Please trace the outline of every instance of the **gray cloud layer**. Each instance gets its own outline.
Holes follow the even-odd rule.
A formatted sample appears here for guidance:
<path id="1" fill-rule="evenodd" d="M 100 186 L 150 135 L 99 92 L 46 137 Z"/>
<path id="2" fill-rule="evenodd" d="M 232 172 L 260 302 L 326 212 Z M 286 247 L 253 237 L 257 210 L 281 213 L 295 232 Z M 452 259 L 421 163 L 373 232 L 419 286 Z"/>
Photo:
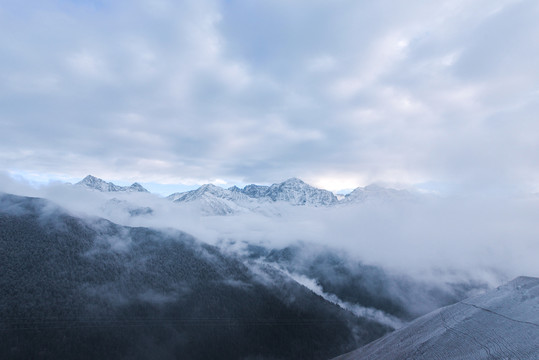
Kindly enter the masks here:
<path id="1" fill-rule="evenodd" d="M 450 183 L 474 190 L 477 186 L 494 190 L 509 187 L 533 187 L 539 179 L 537 165 L 539 124 L 535 121 L 539 108 L 539 42 L 539 6 L 536 1 L 490 0 L 425 2 L 421 1 L 276 1 L 265 2 L 204 0 L 190 1 L 25 1 L 2 0 L 0 6 L 0 169 L 34 172 L 79 177 L 92 173 L 105 178 L 167 183 L 216 180 L 254 182 L 272 182 L 296 175 L 322 187 L 337 189 L 379 181 L 407 183 L 438 182 Z"/>

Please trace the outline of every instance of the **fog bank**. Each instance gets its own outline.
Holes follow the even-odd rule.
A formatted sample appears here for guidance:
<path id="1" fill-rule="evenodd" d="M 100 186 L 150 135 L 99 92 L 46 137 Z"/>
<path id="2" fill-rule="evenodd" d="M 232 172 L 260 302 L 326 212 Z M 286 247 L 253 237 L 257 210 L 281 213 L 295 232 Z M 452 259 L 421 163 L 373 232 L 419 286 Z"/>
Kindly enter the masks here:
<path id="1" fill-rule="evenodd" d="M 539 198 L 533 195 L 518 198 L 500 197 L 496 198 L 462 197 L 441 198 L 427 197 L 414 201 L 374 202 L 328 207 L 316 207 L 290 206 L 283 203 L 268 203 L 269 212 L 245 212 L 227 216 L 201 216 L 195 204 L 177 204 L 152 194 L 140 193 L 103 193 L 65 184 L 51 184 L 37 188 L 2 174 L 0 178 L 0 191 L 19 195 L 43 197 L 51 200 L 78 216 L 99 216 L 123 225 L 179 229 L 211 244 L 237 242 L 240 251 L 242 242 L 280 248 L 299 242 L 314 243 L 346 251 L 351 257 L 367 264 L 378 265 L 389 271 L 418 278 L 451 281 L 473 278 L 495 285 L 519 275 L 539 276 L 539 265 L 537 261 L 539 225 Z M 150 208 L 152 212 L 135 212 L 137 208 Z"/>

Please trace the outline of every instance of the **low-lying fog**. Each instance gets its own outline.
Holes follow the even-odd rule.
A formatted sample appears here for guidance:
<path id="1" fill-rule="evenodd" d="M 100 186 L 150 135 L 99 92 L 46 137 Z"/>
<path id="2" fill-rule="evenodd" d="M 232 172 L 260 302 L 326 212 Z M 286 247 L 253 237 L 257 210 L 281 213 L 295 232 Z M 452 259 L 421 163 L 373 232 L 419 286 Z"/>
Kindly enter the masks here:
<path id="1" fill-rule="evenodd" d="M 299 241 L 319 244 L 346 251 L 353 258 L 367 264 L 378 265 L 389 271 L 427 280 L 434 279 L 452 281 L 475 279 L 495 285 L 519 275 L 539 276 L 539 238 L 539 198 L 534 196 L 515 198 L 504 197 L 490 198 L 466 197 L 425 197 L 415 201 L 375 202 L 360 204 L 318 208 L 271 203 L 267 212 L 247 212 L 226 216 L 202 216 L 195 206 L 187 204 L 178 204 L 152 194 L 142 193 L 103 193 L 65 184 L 52 184 L 36 188 L 2 174 L 0 178 L 0 191 L 19 195 L 43 197 L 51 200 L 78 216 L 99 216 L 123 225 L 178 229 L 191 234 L 203 241 L 213 244 L 236 242 L 238 252 L 243 242 L 281 248 Z M 128 210 L 150 207 L 152 211 L 132 216 Z"/>

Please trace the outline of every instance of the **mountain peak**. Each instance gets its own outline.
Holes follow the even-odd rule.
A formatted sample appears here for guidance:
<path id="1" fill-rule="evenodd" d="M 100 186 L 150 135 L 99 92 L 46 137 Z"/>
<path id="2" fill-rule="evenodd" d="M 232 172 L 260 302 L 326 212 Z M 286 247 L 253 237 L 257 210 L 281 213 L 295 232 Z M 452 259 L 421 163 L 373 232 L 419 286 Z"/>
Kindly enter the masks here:
<path id="1" fill-rule="evenodd" d="M 226 200 L 240 206 L 256 201 L 263 202 L 286 202 L 292 205 L 325 206 L 336 204 L 338 201 L 334 194 L 326 190 L 318 189 L 307 184 L 299 178 L 293 177 L 282 182 L 274 184 L 270 186 L 250 184 L 246 186 L 242 189 L 236 186 L 225 189 L 212 184 L 205 184 L 195 190 L 179 194 L 173 194 L 168 197 L 171 201 L 184 202 L 199 200 L 210 201 L 213 205 L 219 201 Z"/>
<path id="2" fill-rule="evenodd" d="M 128 191 L 145 192 L 150 192 L 141 185 L 137 182 L 136 182 L 129 186 L 130 191 L 129 189 Z"/>
<path id="3" fill-rule="evenodd" d="M 85 177 L 78 183 L 76 184 L 90 184 L 100 182 L 104 182 L 103 180 L 92 175 L 88 175 Z"/>
<path id="4" fill-rule="evenodd" d="M 327 206 L 337 203 L 338 201 L 334 194 L 329 191 L 310 186 L 300 179 L 293 177 L 281 183 L 271 185 L 266 191 L 265 195 L 275 201 L 283 201 L 291 203 L 293 205 Z"/>
<path id="5" fill-rule="evenodd" d="M 207 184 L 205 184 L 200 187 L 200 189 L 221 189 L 221 188 L 213 184 L 209 183 Z"/>
<path id="6" fill-rule="evenodd" d="M 221 194 L 227 190 L 213 184 L 205 184 L 198 188 L 199 189 L 194 190 L 194 193 L 199 194 L 211 193 L 212 194 Z"/>
<path id="7" fill-rule="evenodd" d="M 83 179 L 74 185 L 85 187 L 103 192 L 149 192 L 137 182 L 135 182 L 130 186 L 126 187 L 115 185 L 114 183 L 105 181 L 92 175 L 88 175 Z"/>
<path id="8" fill-rule="evenodd" d="M 302 180 L 298 178 L 294 177 L 292 177 L 282 182 L 281 184 L 305 184 L 306 186 L 306 183 Z"/>
<path id="9" fill-rule="evenodd" d="M 111 186 L 116 186 L 113 184 L 105 181 L 92 175 L 87 175 L 86 177 L 76 184 L 76 185 L 83 186 L 95 189 L 102 191 L 110 191 Z"/>
<path id="10" fill-rule="evenodd" d="M 82 181 L 90 180 L 94 180 L 94 179 L 98 180 L 100 179 L 96 177 L 90 174 L 86 176 Z"/>

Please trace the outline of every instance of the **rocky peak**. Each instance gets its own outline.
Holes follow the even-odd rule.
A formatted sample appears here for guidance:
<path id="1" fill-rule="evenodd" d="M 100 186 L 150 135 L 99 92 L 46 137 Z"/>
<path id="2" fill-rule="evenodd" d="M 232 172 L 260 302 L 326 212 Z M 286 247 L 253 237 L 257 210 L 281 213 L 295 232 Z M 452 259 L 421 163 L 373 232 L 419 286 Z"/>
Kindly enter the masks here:
<path id="1" fill-rule="evenodd" d="M 111 182 L 107 182 L 101 179 L 91 175 L 87 175 L 84 179 L 74 185 L 85 187 L 103 192 L 149 192 L 138 183 L 134 182 L 131 186 L 125 187 L 116 185 Z"/>

